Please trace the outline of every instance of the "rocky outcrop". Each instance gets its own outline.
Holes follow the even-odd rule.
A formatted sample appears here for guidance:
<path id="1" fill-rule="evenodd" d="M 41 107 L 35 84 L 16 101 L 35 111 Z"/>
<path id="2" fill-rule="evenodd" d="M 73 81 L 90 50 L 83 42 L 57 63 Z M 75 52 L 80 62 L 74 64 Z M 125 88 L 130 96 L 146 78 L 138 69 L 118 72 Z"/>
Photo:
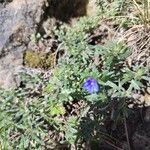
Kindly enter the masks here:
<path id="1" fill-rule="evenodd" d="M 37 26 L 40 22 L 44 13 L 44 9 L 46 8 L 46 1 L 44 0 L 31 0 L 33 1 L 27 0 L 13 0 L 13 2 L 9 3 L 6 7 L 1 10 L 0 11 L 0 52 L 0 56 L 3 55 L 9 51 L 21 45 L 27 41 L 30 35 L 35 32 Z"/>
<path id="2" fill-rule="evenodd" d="M 0 10 L 0 87 L 5 88 L 15 87 L 16 85 L 16 71 L 18 67 L 22 65 L 23 61 L 23 53 L 26 48 L 27 43 L 30 41 L 30 38 L 33 33 L 35 33 L 41 21 L 42 21 L 44 12 L 47 6 L 47 1 L 45 0 L 13 0 L 13 1 L 7 4 L 4 8 Z"/>
<path id="3" fill-rule="evenodd" d="M 52 31 L 55 25 L 64 22 L 62 21 L 69 23 L 72 17 L 78 17 L 86 15 L 93 15 L 95 12 L 95 0 L 54 0 L 1 0 L 0 3 L 0 88 L 15 88 L 20 83 L 19 79 L 17 75 L 19 70 L 23 64 L 23 60 L 24 56 L 26 50 L 43 51 L 49 53 L 51 49 L 53 52 L 57 47 L 57 42 L 53 39 L 51 30 Z M 35 34 L 39 32 L 44 37 L 48 37 L 48 39 L 40 40 L 38 42 L 34 42 L 35 38 L 36 38 Z"/>

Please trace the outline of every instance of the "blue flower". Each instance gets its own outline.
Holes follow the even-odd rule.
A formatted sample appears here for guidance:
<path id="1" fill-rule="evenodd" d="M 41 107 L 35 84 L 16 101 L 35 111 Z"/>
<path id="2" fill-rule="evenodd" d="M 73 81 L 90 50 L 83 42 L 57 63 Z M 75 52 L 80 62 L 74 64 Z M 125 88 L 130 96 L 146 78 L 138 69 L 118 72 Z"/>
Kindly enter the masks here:
<path id="1" fill-rule="evenodd" d="M 97 93 L 100 91 L 100 86 L 98 82 L 97 83 L 97 79 L 96 81 L 94 78 L 90 77 L 84 82 L 83 87 L 83 89 L 87 90 L 90 94 Z"/>

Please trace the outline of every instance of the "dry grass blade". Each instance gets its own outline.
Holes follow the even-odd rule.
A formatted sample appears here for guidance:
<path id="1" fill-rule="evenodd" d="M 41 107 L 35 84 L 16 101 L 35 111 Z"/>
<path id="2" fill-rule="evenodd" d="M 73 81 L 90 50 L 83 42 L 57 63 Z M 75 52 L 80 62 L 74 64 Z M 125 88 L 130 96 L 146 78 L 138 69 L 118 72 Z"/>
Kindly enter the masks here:
<path id="1" fill-rule="evenodd" d="M 145 0 L 142 2 L 140 1 L 141 4 L 139 4 L 136 0 L 132 0 L 133 4 L 139 13 L 139 16 L 145 27 L 147 30 L 149 28 L 150 18 L 150 10 L 149 12 L 150 8 L 150 0 Z"/>
<path id="2" fill-rule="evenodd" d="M 139 64 L 139 63 L 144 65 L 148 67 L 149 69 L 150 67 L 150 40 L 149 33 L 150 35 L 150 30 L 145 31 L 145 29 L 144 25 L 139 25 L 137 26 L 138 25 L 134 26 L 125 32 L 122 38 L 132 50 L 132 54 L 130 55 L 128 59 L 134 63 Z"/>

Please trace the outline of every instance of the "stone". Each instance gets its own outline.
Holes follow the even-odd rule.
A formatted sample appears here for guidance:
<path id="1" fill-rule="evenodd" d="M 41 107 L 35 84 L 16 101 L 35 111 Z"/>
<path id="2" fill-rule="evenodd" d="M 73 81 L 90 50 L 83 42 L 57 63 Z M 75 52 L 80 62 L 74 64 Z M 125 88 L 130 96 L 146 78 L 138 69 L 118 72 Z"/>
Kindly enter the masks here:
<path id="1" fill-rule="evenodd" d="M 86 12 L 88 16 L 95 16 L 97 14 L 99 9 L 96 3 L 97 3 L 97 0 L 90 0 L 87 6 L 87 11 Z"/>
<path id="2" fill-rule="evenodd" d="M 31 35 L 36 32 L 37 29 L 43 18 L 47 3 L 46 4 L 47 0 L 13 0 L 13 1 L 9 3 L 4 7 L 0 6 L 3 8 L 1 9 L 0 10 L 0 87 L 3 88 L 14 88 L 18 86 L 19 85 L 19 81 L 17 77 L 16 76 L 16 71 L 18 67 L 19 66 L 23 65 L 23 55 L 27 45 L 29 43 Z"/>
<path id="3" fill-rule="evenodd" d="M 24 54 L 19 51 L 15 51 L 10 53 L 4 57 L 0 59 L 0 87 L 5 89 L 14 88 L 19 85 L 20 80 L 19 79 L 17 75 L 17 68 L 22 65 L 23 55 Z"/>
<path id="4" fill-rule="evenodd" d="M 45 2 L 45 0 L 31 0 L 33 1 L 27 0 L 13 0 L 13 2 L 9 3 L 6 7 L 1 10 L 0 11 L 0 55 L 5 52 L 13 48 L 11 47 L 18 46 L 19 42 L 21 44 L 26 41 L 27 42 L 29 36 L 36 31 L 36 29 L 42 18 L 42 16 L 44 13 L 44 5 L 46 9 Z M 13 46 L 12 44 L 13 42 Z"/>

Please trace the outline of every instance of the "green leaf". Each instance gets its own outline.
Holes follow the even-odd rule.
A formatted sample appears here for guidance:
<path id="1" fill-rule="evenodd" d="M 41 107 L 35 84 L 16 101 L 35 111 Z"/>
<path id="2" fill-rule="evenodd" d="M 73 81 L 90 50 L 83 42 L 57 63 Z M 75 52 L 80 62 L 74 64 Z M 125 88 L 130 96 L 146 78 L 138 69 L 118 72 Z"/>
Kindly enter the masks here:
<path id="1" fill-rule="evenodd" d="M 57 104 L 55 105 L 50 107 L 50 113 L 52 116 L 57 115 L 62 115 L 66 113 L 66 111 L 63 105 L 59 104 Z"/>
<path id="2" fill-rule="evenodd" d="M 106 85 L 111 87 L 115 90 L 119 90 L 119 87 L 117 85 L 110 81 L 108 81 L 107 80 Z"/>
<path id="3" fill-rule="evenodd" d="M 144 76 L 141 78 L 147 81 L 150 82 L 150 77 Z"/>
<path id="4" fill-rule="evenodd" d="M 138 84 L 140 82 L 134 81 L 136 80 L 131 80 L 131 84 L 134 89 L 139 90 L 140 90 L 140 88 Z"/>

